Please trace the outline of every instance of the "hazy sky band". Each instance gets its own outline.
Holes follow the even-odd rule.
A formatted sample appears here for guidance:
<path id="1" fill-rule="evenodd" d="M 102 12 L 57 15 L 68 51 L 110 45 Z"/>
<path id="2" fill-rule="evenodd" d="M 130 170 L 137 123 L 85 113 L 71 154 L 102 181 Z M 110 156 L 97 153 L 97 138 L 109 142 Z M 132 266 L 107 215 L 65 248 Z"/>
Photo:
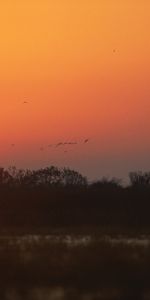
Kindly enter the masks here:
<path id="1" fill-rule="evenodd" d="M 150 143 L 149 139 L 150 121 L 150 38 L 150 1 L 136 0 L 89 0 L 23 1 L 9 0 L 0 2 L 0 96 L 1 102 L 0 117 L 1 165 L 12 165 L 32 167 L 44 166 L 48 164 L 66 165 L 78 169 L 92 178 L 103 175 L 112 175 L 123 176 L 133 169 L 150 169 L 149 161 Z M 52 148 L 46 149 L 48 144 L 62 142 L 79 140 L 79 145 L 65 150 Z M 90 138 L 90 142 L 85 145 L 81 142 L 86 138 Z M 44 147 L 44 151 L 40 151 L 40 147 Z M 15 147 L 10 147 L 13 142 Z M 25 106 L 24 101 L 28 102 Z"/>

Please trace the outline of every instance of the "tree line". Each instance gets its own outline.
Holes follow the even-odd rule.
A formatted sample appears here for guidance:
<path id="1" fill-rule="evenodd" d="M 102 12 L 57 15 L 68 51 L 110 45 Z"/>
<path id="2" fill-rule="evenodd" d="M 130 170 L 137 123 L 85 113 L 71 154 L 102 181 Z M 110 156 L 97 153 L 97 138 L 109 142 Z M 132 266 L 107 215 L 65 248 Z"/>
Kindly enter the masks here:
<path id="1" fill-rule="evenodd" d="M 139 229 L 143 227 L 150 228 L 150 172 L 133 172 L 129 173 L 130 182 L 126 187 L 122 185 L 119 179 L 111 178 L 103 178 L 94 182 L 89 183 L 86 177 L 82 176 L 79 172 L 66 168 L 59 168 L 51 166 L 46 168 L 35 170 L 31 170 L 17 169 L 16 167 L 0 168 L 0 228 L 7 227 L 27 228 L 54 227 L 70 227 L 93 226 L 125 228 L 130 227 Z"/>
<path id="2" fill-rule="evenodd" d="M 15 187 L 45 187 L 49 187 L 54 186 L 58 187 L 69 186 L 81 187 L 86 186 L 97 187 L 107 186 L 107 188 L 112 187 L 120 188 L 124 186 L 121 185 L 121 180 L 116 178 L 112 178 L 110 179 L 106 177 L 102 177 L 102 179 L 89 183 L 88 182 L 87 178 L 78 172 L 74 170 L 67 168 L 59 168 L 55 166 L 52 166 L 35 170 L 25 169 L 18 169 L 14 166 L 12 166 L 7 169 L 0 167 L 0 186 Z M 136 172 L 129 172 L 129 183 L 128 187 L 143 187 L 150 188 L 150 172 L 145 172 L 140 171 Z"/>
<path id="3" fill-rule="evenodd" d="M 68 168 L 60 168 L 53 166 L 43 168 L 36 170 L 22 169 L 18 169 L 14 166 L 13 166 L 6 169 L 2 167 L 0 169 L 0 185 L 3 186 L 20 187 L 18 186 L 34 187 L 41 186 L 45 187 L 52 186 L 83 186 L 87 185 L 87 181 L 86 177 L 82 176 L 79 172 L 72 170 Z"/>

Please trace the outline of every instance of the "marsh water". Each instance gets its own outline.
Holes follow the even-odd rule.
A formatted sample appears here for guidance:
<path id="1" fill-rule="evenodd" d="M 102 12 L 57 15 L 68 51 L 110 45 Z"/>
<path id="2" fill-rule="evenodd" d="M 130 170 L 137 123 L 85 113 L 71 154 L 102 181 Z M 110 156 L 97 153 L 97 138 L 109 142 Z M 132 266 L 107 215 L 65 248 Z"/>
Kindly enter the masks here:
<path id="1" fill-rule="evenodd" d="M 120 235 L 116 236 L 102 235 L 103 236 L 85 235 L 56 234 L 44 235 L 8 235 L 0 235 L 0 298 L 5 300 L 17 300 L 21 299 L 32 300 L 69 300 L 76 299 L 87 300 L 106 299 L 110 300 L 117 299 L 150 299 L 150 235 L 141 235 L 137 237 L 131 237 Z"/>

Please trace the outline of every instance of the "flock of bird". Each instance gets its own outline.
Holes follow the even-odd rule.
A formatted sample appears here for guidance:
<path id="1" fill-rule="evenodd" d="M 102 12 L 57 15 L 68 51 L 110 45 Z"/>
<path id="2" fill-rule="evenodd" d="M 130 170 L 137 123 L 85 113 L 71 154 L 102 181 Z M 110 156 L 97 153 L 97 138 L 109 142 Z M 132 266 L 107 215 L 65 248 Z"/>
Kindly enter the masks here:
<path id="1" fill-rule="evenodd" d="M 80 142 L 59 142 L 56 144 L 50 144 L 46 147 L 53 147 L 57 148 L 57 147 L 73 145 L 76 145 Z M 89 138 L 85 138 L 87 139 L 84 139 L 82 143 L 84 144 L 88 143 L 90 139 Z M 25 101 L 24 99 L 23 104 L 28 104 L 30 103 L 26 100 Z M 111 50 L 113 51 L 112 52 L 115 54 L 117 50 L 115 48 Z M 44 151 L 44 147 L 40 147 L 40 151 Z M 16 146 L 14 145 L 16 144 L 11 144 L 12 147 Z M 69 151 L 65 150 L 64 153 L 68 152 Z M 26 97 L 24 98 L 26 99 Z"/>
<path id="2" fill-rule="evenodd" d="M 79 144 L 79 142 L 74 142 L 76 141 L 72 142 L 71 141 L 67 142 L 59 142 L 55 144 L 50 144 L 46 147 L 50 147 L 48 148 L 52 147 L 56 148 L 66 146 L 73 146 Z M 88 138 L 86 139 L 85 139 L 80 143 L 84 144 L 88 143 L 90 139 Z M 44 147 L 40 147 L 40 151 L 44 151 Z M 65 153 L 69 152 L 65 149 L 64 152 Z"/>
<path id="3" fill-rule="evenodd" d="M 48 147 L 52 147 L 57 148 L 62 146 L 66 146 L 75 145 L 79 144 L 79 142 L 59 142 L 55 144 L 50 144 L 46 146 Z M 88 138 L 86 139 L 85 139 L 80 143 L 84 144 L 88 143 L 90 139 Z M 40 151 L 44 151 L 45 149 L 45 147 L 41 146 L 40 149 Z M 13 143 L 12 142 L 11 147 L 15 147 L 15 144 Z M 64 152 L 65 153 L 66 153 L 69 151 L 65 149 Z"/>
<path id="4" fill-rule="evenodd" d="M 55 144 L 50 144 L 46 146 L 48 147 L 52 147 L 56 148 L 66 146 L 72 146 L 76 145 L 80 143 L 84 144 L 88 143 L 90 139 L 88 138 L 85 139 L 81 142 L 72 141 L 66 142 L 59 142 Z M 45 147 L 41 146 L 40 149 L 40 151 L 44 151 L 45 149 Z M 24 99 L 23 104 L 28 104 L 29 102 L 25 100 Z M 13 143 L 12 142 L 11 147 L 15 147 L 15 144 Z M 64 152 L 65 153 L 69 152 L 65 149 Z"/>
<path id="5" fill-rule="evenodd" d="M 63 146 L 72 145 L 76 145 L 80 142 L 59 142 L 56 144 L 50 144 L 46 147 L 55 147 L 55 148 Z M 85 138 L 87 139 L 84 139 L 82 143 L 84 144 L 88 143 L 90 139 L 89 138 Z M 25 98 L 24 96 L 25 100 L 22 102 L 25 106 L 25 104 L 29 104 L 28 100 L 27 102 L 28 98 L 26 101 L 26 96 Z M 113 51 L 112 52 L 115 54 L 117 50 L 115 48 L 111 50 Z M 40 147 L 40 151 L 44 151 L 44 147 Z M 13 143 L 12 142 L 11 147 L 15 147 L 15 144 Z M 64 153 L 69 152 L 66 150 L 64 150 Z"/>
<path id="6" fill-rule="evenodd" d="M 76 145 L 79 143 L 77 142 L 59 142 L 59 143 L 52 145 L 54 144 L 47 145 L 49 146 L 53 146 L 58 147 L 68 145 Z M 85 143 L 86 143 L 90 140 L 88 139 L 86 139 L 82 142 Z"/>
<path id="7" fill-rule="evenodd" d="M 57 148 L 59 147 L 72 145 L 76 145 L 79 143 L 77 142 L 59 142 L 56 144 L 50 144 L 46 147 L 53 147 Z M 88 143 L 90 139 L 88 138 L 86 139 L 84 139 L 82 143 L 84 144 Z M 23 104 L 29 104 L 29 101 L 26 101 L 29 99 L 25 100 L 24 99 Z M 115 48 L 111 50 L 113 51 L 112 52 L 115 54 L 117 50 Z M 40 151 L 44 151 L 44 147 L 40 147 Z M 11 144 L 12 147 L 16 146 L 14 145 L 16 144 Z M 69 152 L 66 150 L 64 150 L 64 153 Z M 25 97 L 24 97 L 25 99 L 27 98 Z"/>

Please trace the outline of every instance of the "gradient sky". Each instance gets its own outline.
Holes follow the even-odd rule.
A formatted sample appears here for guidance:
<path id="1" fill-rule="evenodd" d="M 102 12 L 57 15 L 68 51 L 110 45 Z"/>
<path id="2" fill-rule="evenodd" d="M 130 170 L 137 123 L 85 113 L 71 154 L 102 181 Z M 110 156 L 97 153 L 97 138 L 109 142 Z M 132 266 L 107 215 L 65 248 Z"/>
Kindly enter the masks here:
<path id="1" fill-rule="evenodd" d="M 80 171 L 91 179 L 95 179 L 103 175 L 112 176 L 126 177 L 131 170 L 150 170 L 150 0 L 34 0 L 6 0 L 0 2 L 0 99 L 1 103 L 0 112 L 0 164 L 6 167 L 10 165 L 31 168 L 43 167 L 53 164 L 60 166 L 67 166 Z M 65 147 L 47 147 L 48 144 L 55 144 L 61 141 L 78 141 L 77 145 Z M 89 143 L 83 144 L 84 138 L 90 138 Z M 44 151 L 40 151 L 40 147 L 44 147 Z M 22 104 L 25 100 L 28 104 Z M 10 145 L 14 143 L 14 148 Z"/>

